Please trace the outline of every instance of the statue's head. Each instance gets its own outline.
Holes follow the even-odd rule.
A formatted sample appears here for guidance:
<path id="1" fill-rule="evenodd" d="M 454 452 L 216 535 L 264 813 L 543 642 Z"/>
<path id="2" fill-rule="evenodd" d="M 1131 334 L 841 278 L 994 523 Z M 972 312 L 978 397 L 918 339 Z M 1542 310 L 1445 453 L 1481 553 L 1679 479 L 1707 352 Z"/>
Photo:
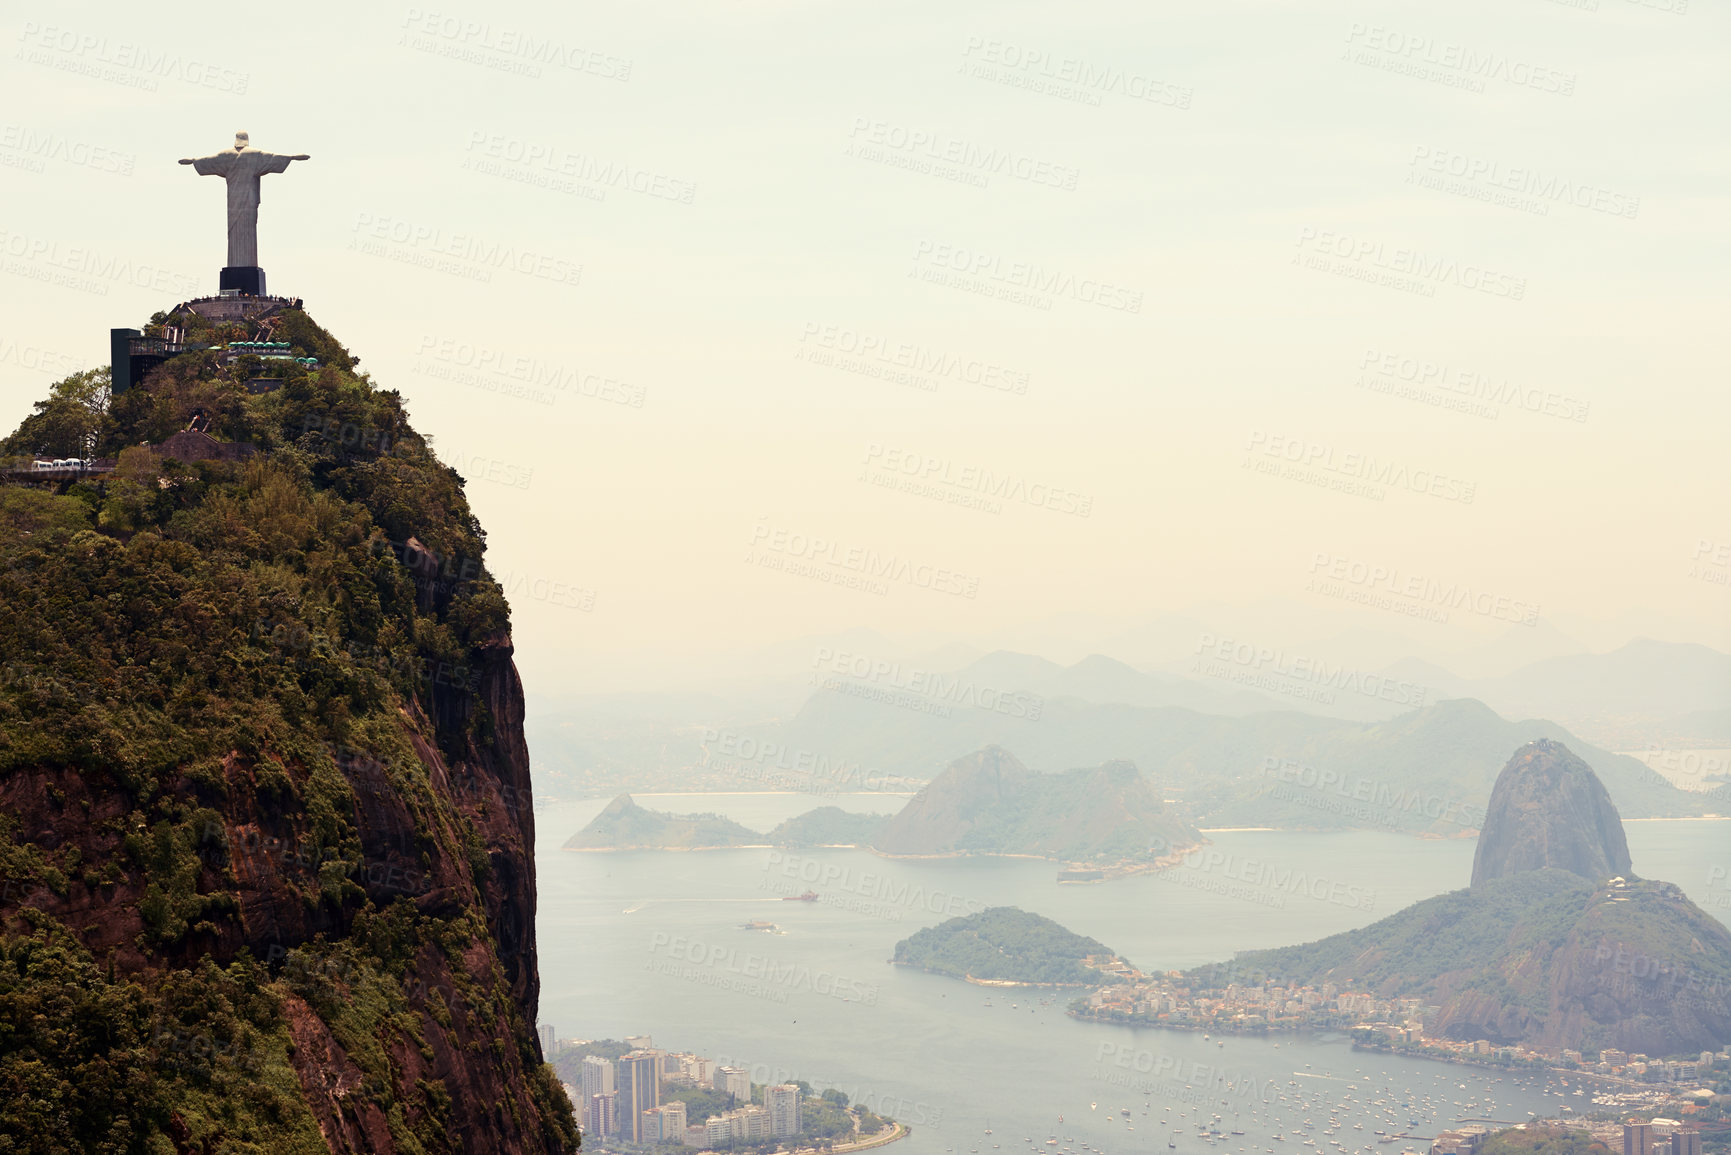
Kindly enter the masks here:
<path id="1" fill-rule="evenodd" d="M 249 141 L 249 133 L 242 131 L 236 133 L 234 148 L 237 152 L 248 147 Z"/>

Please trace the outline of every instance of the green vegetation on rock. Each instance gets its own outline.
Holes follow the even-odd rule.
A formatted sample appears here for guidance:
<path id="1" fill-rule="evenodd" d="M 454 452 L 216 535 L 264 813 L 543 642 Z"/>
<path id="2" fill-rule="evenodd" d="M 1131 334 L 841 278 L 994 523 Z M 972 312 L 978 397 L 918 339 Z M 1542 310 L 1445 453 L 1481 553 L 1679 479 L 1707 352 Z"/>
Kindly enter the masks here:
<path id="1" fill-rule="evenodd" d="M 629 794 L 622 794 L 564 844 L 565 849 L 581 850 L 667 849 L 672 850 L 715 849 L 740 846 L 804 847 L 866 844 L 886 820 L 883 816 L 848 812 L 832 806 L 818 808 L 783 822 L 767 834 L 759 833 L 720 815 L 708 813 L 678 815 L 649 810 L 636 804 Z"/>
<path id="2" fill-rule="evenodd" d="M 1075 934 L 1050 919 L 1012 907 L 996 907 L 971 915 L 952 919 L 919 931 L 895 945 L 895 964 L 965 979 L 1049 985 L 1099 985 L 1103 980 L 1100 972 L 1084 962 L 1091 956 L 1104 960 L 1114 952 L 1094 939 Z"/>
<path id="3" fill-rule="evenodd" d="M 1549 869 L 1524 872 L 1427 899 L 1366 927 L 1304 945 L 1238 954 L 1231 962 L 1196 968 L 1188 976 L 1202 987 L 1273 979 L 1373 993 L 1380 998 L 1414 997 L 1440 1009 L 1426 1030 L 1441 1037 L 1595 1050 L 1604 1046 L 1664 1056 L 1716 1047 L 1731 1039 L 1731 931 L 1698 909 L 1670 883 L 1641 881 L 1598 889 L 1567 870 Z"/>
<path id="4" fill-rule="evenodd" d="M 1478 1155 L 1612 1155 L 1610 1148 L 1595 1139 L 1587 1131 L 1570 1129 L 1560 1126 L 1535 1126 L 1502 1130 L 1487 1136 L 1478 1150 Z"/>
<path id="5" fill-rule="evenodd" d="M 765 840 L 773 845 L 792 848 L 834 846 L 868 846 L 889 819 L 885 815 L 850 812 L 834 806 L 824 806 L 784 821 L 769 832 Z"/>
<path id="6" fill-rule="evenodd" d="M 681 815 L 652 811 L 637 805 L 628 793 L 616 798 L 592 821 L 566 841 L 564 849 L 711 849 L 764 843 L 763 836 L 723 816 L 708 813 Z"/>
<path id="7" fill-rule="evenodd" d="M 11 1094 L 0 1133 L 57 1136 L 81 1150 L 324 1150 L 319 1125 L 353 1127 L 391 1138 L 398 1150 L 444 1150 L 479 1119 L 515 1150 L 572 1150 L 577 1139 L 568 1104 L 540 1055 L 529 1022 L 535 987 L 517 881 L 494 877 L 498 863 L 528 863 L 513 775 L 528 783 L 505 595 L 483 566 L 485 536 L 464 498 L 463 482 L 409 426 L 402 399 L 353 371 L 353 359 L 303 313 L 285 311 L 274 335 L 324 364 L 269 363 L 279 389 L 249 394 L 260 361 L 196 351 L 165 362 L 142 386 L 110 399 L 106 369 L 63 380 L 0 448 L 0 454 L 117 458 L 117 469 L 52 489 L 0 486 L 0 784 L 10 799 L 0 836 L 0 1069 Z M 159 447 L 201 413 L 223 453 L 213 460 L 178 461 Z M 212 323 L 179 313 L 195 343 L 257 338 L 254 325 Z"/>
<path id="8" fill-rule="evenodd" d="M 952 763 L 885 825 L 872 844 L 876 850 L 892 855 L 1009 854 L 1039 856 L 1062 861 L 1109 864 L 1151 861 L 1203 842 L 1203 838 L 1189 822 L 1166 807 L 1147 779 L 1130 762 L 1114 761 L 1098 767 L 1051 774 L 1032 772 L 1005 749 L 989 747 Z"/>

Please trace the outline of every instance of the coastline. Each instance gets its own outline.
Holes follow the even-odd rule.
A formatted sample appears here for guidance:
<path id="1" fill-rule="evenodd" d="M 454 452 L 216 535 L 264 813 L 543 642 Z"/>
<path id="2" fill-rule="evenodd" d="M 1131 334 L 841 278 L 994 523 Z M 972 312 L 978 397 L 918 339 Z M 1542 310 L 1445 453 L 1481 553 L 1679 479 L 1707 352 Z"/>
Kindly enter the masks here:
<path id="1" fill-rule="evenodd" d="M 905 1137 L 912 1131 L 910 1126 L 895 1120 L 889 1134 L 875 1135 L 857 1142 L 833 1145 L 830 1149 L 832 1153 L 861 1151 L 887 1145 Z M 793 1155 L 800 1155 L 804 1152 L 817 1151 L 815 1147 L 797 1148 Z"/>
<path id="2" fill-rule="evenodd" d="M 888 960 L 891 966 L 898 966 L 944 978 L 958 979 L 972 985 L 991 988 L 1009 988 L 1094 990 L 1101 984 L 1069 983 L 982 979 L 969 975 L 957 976 L 948 972 L 936 970 L 892 958 Z"/>
<path id="3" fill-rule="evenodd" d="M 1602 1086 L 1667 1093 L 1673 1090 L 1669 1084 L 1646 1082 L 1592 1071 L 1576 1066 L 1530 1061 L 1501 1061 L 1453 1051 L 1405 1048 L 1353 1039 L 1351 1049 L 1399 1056 L 1405 1058 L 1508 1071 L 1543 1071 L 1592 1080 Z M 1284 1035 L 1294 1037 L 1324 1033 L 1349 1034 L 1361 1026 L 1317 1024 L 1304 1028 L 1242 1027 L 1229 1022 L 1186 1023 L 1153 1021 L 1129 1018 L 1108 1018 L 1071 1009 L 1066 1010 L 1066 1015 L 1079 1021 L 1141 1029 L 1243 1036 L 1266 1039 Z"/>
<path id="4" fill-rule="evenodd" d="M 862 848 L 879 857 L 894 860 L 937 860 L 963 858 L 1006 858 L 1048 862 L 1068 870 L 1098 870 L 1104 872 L 1101 879 L 1071 880 L 1065 883 L 1092 883 L 1170 868 L 1179 864 L 1185 857 L 1209 843 L 1205 840 L 1181 848 L 1150 862 L 1122 862 L 1107 864 L 1074 861 L 1046 855 L 1004 852 L 956 851 L 928 854 L 899 854 L 868 847 Z"/>
<path id="5" fill-rule="evenodd" d="M 647 845 L 638 846 L 581 847 L 561 846 L 562 851 L 580 853 L 606 853 L 640 851 L 689 852 L 754 849 L 778 849 L 770 844 L 733 844 L 735 845 L 714 846 L 676 847 Z"/>

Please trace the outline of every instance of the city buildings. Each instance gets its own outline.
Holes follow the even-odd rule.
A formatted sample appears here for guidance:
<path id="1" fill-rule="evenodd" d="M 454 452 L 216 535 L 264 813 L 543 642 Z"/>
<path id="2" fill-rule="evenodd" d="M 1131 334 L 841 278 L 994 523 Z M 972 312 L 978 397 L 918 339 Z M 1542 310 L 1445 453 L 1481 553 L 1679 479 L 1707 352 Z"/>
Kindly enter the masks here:
<path id="1" fill-rule="evenodd" d="M 732 1095 L 741 1103 L 751 1103 L 752 1096 L 750 1074 L 747 1068 L 727 1066 L 717 1068 L 713 1082 L 714 1089 Z"/>
<path id="2" fill-rule="evenodd" d="M 618 1118 L 619 1095 L 615 1092 L 606 1092 L 584 1099 L 585 1113 L 584 1129 L 586 1134 L 598 1139 L 618 1136 L 619 1131 Z"/>
<path id="3" fill-rule="evenodd" d="M 677 1101 L 643 1111 L 639 1129 L 641 1137 L 639 1141 L 646 1144 L 663 1143 L 673 1143 L 683 1145 L 686 1141 L 687 1117 L 685 1104 Z"/>
<path id="4" fill-rule="evenodd" d="M 645 1143 L 642 1130 L 645 1112 L 660 1105 L 661 1056 L 657 1052 L 638 1050 L 629 1053 L 620 1059 L 617 1066 L 618 1117 L 621 1137 L 636 1143 Z"/>
<path id="5" fill-rule="evenodd" d="M 1270 981 L 1207 987 L 1177 971 L 1148 974 L 1131 970 L 1115 984 L 1094 990 L 1073 1014 L 1083 1019 L 1183 1029 L 1261 1034 L 1322 1028 L 1374 1032 L 1381 1040 L 1360 1036 L 1360 1041 L 1427 1057 L 1499 1064 L 1510 1063 L 1580 1070 L 1638 1085 L 1672 1084 L 1704 1078 L 1724 1057 L 1709 1050 L 1692 1059 L 1662 1060 L 1609 1047 L 1591 1058 L 1576 1049 L 1500 1045 L 1484 1040 L 1464 1041 L 1427 1036 L 1424 1024 L 1441 1009 L 1410 998 L 1384 999 L 1369 993 L 1343 990 L 1331 983 L 1316 987 Z"/>
<path id="6" fill-rule="evenodd" d="M 770 1114 L 766 1108 L 756 1105 L 748 1105 L 726 1113 L 731 1126 L 731 1138 L 745 1142 L 759 1142 L 773 1137 Z"/>
<path id="7" fill-rule="evenodd" d="M 583 1130 L 598 1137 L 615 1134 L 617 1125 L 617 1100 L 614 1063 L 600 1056 L 590 1055 L 584 1057 L 580 1070 L 580 1092 L 576 1100 L 579 1110 L 579 1121 Z M 604 1097 L 606 1102 L 600 1107 L 596 1106 Z"/>
<path id="8" fill-rule="evenodd" d="M 712 1147 L 727 1144 L 731 1138 L 731 1121 L 726 1114 L 719 1114 L 711 1117 L 707 1122 L 705 1128 L 705 1143 Z"/>
<path id="9" fill-rule="evenodd" d="M 801 1134 L 800 1093 L 798 1086 L 791 1084 L 781 1084 L 765 1088 L 765 1105 L 770 1118 L 771 1134 L 775 1137 L 791 1137 Z"/>
<path id="10" fill-rule="evenodd" d="M 585 1147 L 596 1153 L 676 1146 L 706 1155 L 760 1145 L 763 1151 L 796 1151 L 815 1127 L 819 1140 L 839 1141 L 833 1113 L 803 1084 L 788 1081 L 754 1086 L 748 1065 L 724 1065 L 698 1054 L 639 1046 L 613 1060 L 607 1045 L 567 1039 L 555 1041 L 561 1053 L 560 1072 L 574 1082 L 565 1086 L 580 1119 Z M 860 1117 L 843 1107 L 842 1134 L 859 1126 Z M 636 1036 L 632 1043 L 652 1044 L 650 1036 Z M 1472 1150 L 1437 1155 L 1478 1155 Z M 906 1133 L 899 1128 L 889 1139 Z M 1667 1150 L 1649 1155 L 1673 1155 Z"/>

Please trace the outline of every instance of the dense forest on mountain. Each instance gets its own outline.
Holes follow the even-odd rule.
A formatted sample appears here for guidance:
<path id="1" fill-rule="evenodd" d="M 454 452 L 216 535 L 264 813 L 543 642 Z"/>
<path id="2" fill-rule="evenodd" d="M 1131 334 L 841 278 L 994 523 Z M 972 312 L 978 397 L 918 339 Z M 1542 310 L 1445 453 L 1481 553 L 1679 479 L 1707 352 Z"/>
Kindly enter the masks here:
<path id="1" fill-rule="evenodd" d="M 278 312 L 270 334 L 319 366 L 204 350 L 167 360 L 140 386 L 113 397 L 105 368 L 62 380 L 0 447 L 0 455 L 114 458 L 115 471 L 53 486 L 0 485 L 0 1087 L 0 1132 L 87 1151 L 455 1150 L 484 1133 L 486 1150 L 558 1151 L 577 1145 L 570 1109 L 532 1033 L 538 986 L 533 949 L 532 814 L 507 600 L 484 566 L 485 538 L 455 473 L 410 426 L 401 396 L 376 386 L 336 340 L 296 309 Z M 159 448 L 199 414 L 235 459 L 179 461 Z M 185 312 L 152 318 L 151 335 L 172 319 L 198 345 L 258 339 L 254 324 L 214 324 Z M 246 383 L 269 372 L 281 386 L 253 394 Z"/>

